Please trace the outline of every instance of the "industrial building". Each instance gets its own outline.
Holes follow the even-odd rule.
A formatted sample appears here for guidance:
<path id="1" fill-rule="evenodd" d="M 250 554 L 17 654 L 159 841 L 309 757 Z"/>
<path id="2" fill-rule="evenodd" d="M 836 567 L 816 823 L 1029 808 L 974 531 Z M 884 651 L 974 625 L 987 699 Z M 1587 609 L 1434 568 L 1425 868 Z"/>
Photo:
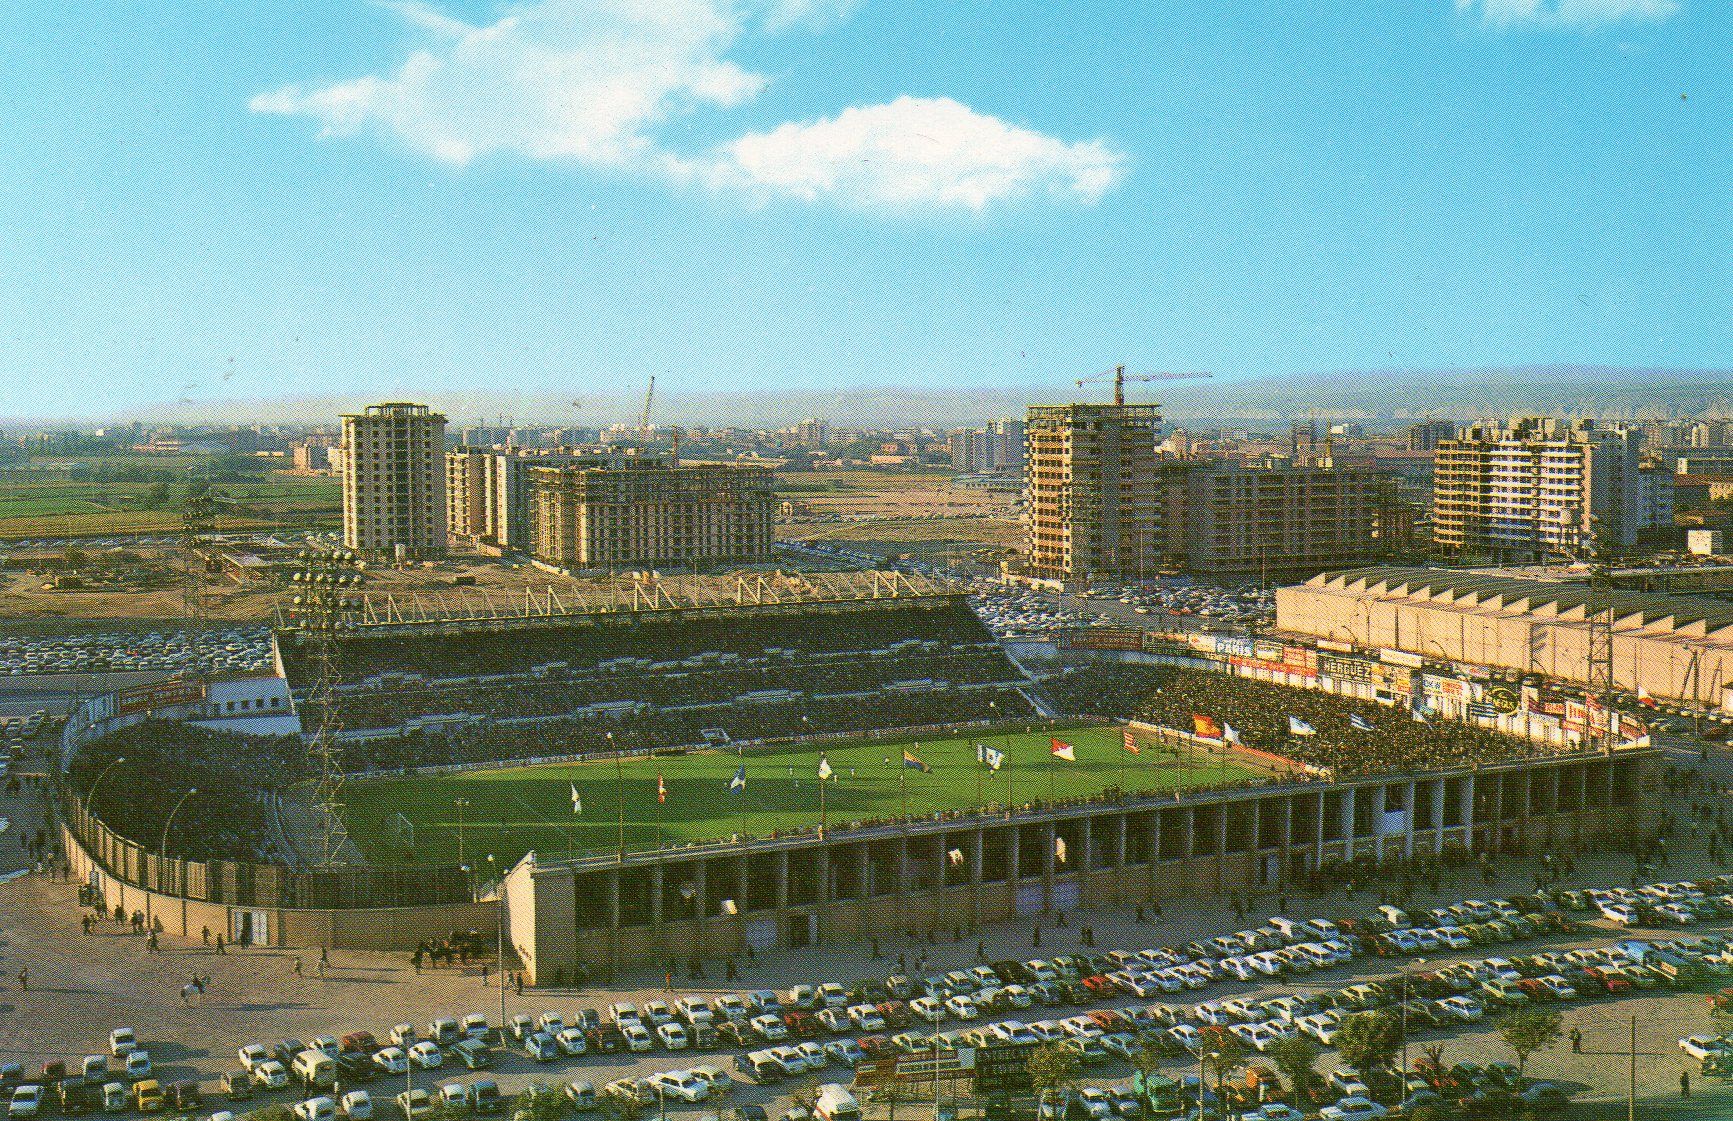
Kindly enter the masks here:
<path id="1" fill-rule="evenodd" d="M 1519 674 L 1535 674 L 1584 685 L 1590 682 L 1591 616 L 1610 624 L 1610 646 L 1614 685 L 1627 691 L 1696 705 L 1729 707 L 1728 686 L 1733 683 L 1733 602 L 1702 596 L 1667 594 L 1613 588 L 1592 593 L 1586 584 L 1421 568 L 1369 568 L 1323 574 L 1276 592 L 1278 631 L 1371 649 L 1388 649 L 1443 662 L 1476 665 Z"/>
<path id="2" fill-rule="evenodd" d="M 342 416 L 343 541 L 347 548 L 370 555 L 384 554 L 400 558 L 422 558 L 443 555 L 446 545 L 445 417 L 419 403 L 387 403 L 367 406 L 362 413 Z"/>
<path id="3" fill-rule="evenodd" d="M 680 464 L 669 458 L 611 452 L 588 455 L 561 466 L 531 466 L 529 491 L 530 551 L 539 562 L 564 570 L 666 565 L 699 566 L 714 563 L 764 560 L 772 553 L 775 500 L 773 473 L 768 468 L 714 464 Z"/>

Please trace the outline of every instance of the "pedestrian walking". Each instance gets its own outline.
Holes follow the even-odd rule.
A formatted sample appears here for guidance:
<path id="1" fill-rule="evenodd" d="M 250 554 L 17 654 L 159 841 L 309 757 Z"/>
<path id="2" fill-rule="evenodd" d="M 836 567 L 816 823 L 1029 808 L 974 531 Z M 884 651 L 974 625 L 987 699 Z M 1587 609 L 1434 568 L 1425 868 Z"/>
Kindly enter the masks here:
<path id="1" fill-rule="evenodd" d="M 1681 1071 L 1679 1083 L 1680 1083 L 1680 1097 L 1687 1100 L 1690 1096 L 1690 1078 L 1688 1070 L 1686 1071 Z"/>
<path id="2" fill-rule="evenodd" d="M 218 955 L 225 955 L 225 940 L 220 931 L 214 936 L 215 942 L 215 948 Z"/>
<path id="3" fill-rule="evenodd" d="M 319 964 L 323 967 L 329 966 L 328 948 L 321 947 L 319 960 Z"/>
<path id="4" fill-rule="evenodd" d="M 481 982 L 484 987 L 488 986 L 489 976 L 489 966 L 485 963 L 483 963 L 481 971 Z"/>
<path id="5" fill-rule="evenodd" d="M 27 967 L 22 967 L 18 972 L 17 977 L 19 985 L 21 991 L 28 991 L 29 976 Z"/>
<path id="6" fill-rule="evenodd" d="M 203 944 L 208 947 L 211 943 L 211 933 L 208 926 L 201 927 L 201 936 Z"/>
<path id="7" fill-rule="evenodd" d="M 521 997 L 523 993 L 524 984 L 522 971 L 518 971 L 515 976 L 515 986 L 516 995 Z M 670 983 L 669 992 L 673 991 L 671 983 L 671 973 L 670 975 Z"/>
<path id="8" fill-rule="evenodd" d="M 298 956 L 294 959 L 293 968 L 293 974 L 298 977 L 304 976 L 304 972 L 302 960 Z"/>

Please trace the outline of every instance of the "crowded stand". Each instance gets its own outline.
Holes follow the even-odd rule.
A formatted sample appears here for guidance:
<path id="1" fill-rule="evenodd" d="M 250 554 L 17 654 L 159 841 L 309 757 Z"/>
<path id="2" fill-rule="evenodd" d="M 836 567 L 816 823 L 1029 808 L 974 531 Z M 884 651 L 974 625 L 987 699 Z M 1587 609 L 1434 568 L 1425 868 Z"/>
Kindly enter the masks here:
<path id="1" fill-rule="evenodd" d="M 269 861 L 286 855 L 277 851 L 274 806 L 275 792 L 307 774 L 306 750 L 298 737 L 249 736 L 209 730 L 177 722 L 150 720 L 127 727 L 84 745 L 73 758 L 67 775 L 70 788 L 84 793 L 86 807 L 122 837 L 156 848 L 162 839 L 166 818 L 190 787 L 199 792 L 174 819 L 167 851 L 197 855 L 201 859 Z"/>
<path id="2" fill-rule="evenodd" d="M 1224 673 L 1145 664 L 1099 663 L 1070 669 L 1041 683 L 1042 693 L 1066 714 L 1142 719 L 1163 726 L 1192 732 L 1195 716 L 1231 726 L 1245 747 L 1276 753 L 1299 762 L 1329 769 L 1339 777 L 1380 772 L 1455 767 L 1499 762 L 1529 756 L 1538 748 L 1527 740 L 1439 717 L 1420 723 L 1406 706 L 1386 706 L 1314 690 L 1277 685 Z M 1312 730 L 1310 734 L 1293 734 L 1293 719 Z M 1356 719 L 1370 728 L 1356 727 Z"/>
<path id="3" fill-rule="evenodd" d="M 334 706 L 348 770 L 370 770 L 581 754 L 610 748 L 649 749 L 1017 718 L 1033 714 L 1025 678 L 961 601 L 932 601 L 827 616 L 732 613 L 726 617 L 690 618 L 671 615 L 614 623 L 504 632 L 347 637 L 339 646 Z M 311 667 L 286 643 L 284 656 L 305 727 L 321 722 L 318 701 L 304 694 Z"/>

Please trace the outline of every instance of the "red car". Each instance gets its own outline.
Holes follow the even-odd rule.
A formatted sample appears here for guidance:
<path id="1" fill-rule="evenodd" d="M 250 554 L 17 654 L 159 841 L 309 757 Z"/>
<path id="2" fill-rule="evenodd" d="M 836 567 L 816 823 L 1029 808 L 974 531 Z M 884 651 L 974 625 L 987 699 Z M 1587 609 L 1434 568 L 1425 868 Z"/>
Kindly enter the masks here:
<path id="1" fill-rule="evenodd" d="M 813 1013 L 804 1011 L 790 1011 L 783 1016 L 790 1035 L 802 1039 L 812 1039 L 824 1034 L 823 1026 Z"/>
<path id="2" fill-rule="evenodd" d="M 888 1000 L 875 1005 L 876 1010 L 885 1020 L 888 1025 L 894 1028 L 905 1028 L 910 1022 L 911 1015 L 906 1003 L 899 1000 Z"/>
<path id="3" fill-rule="evenodd" d="M 1103 975 L 1095 975 L 1083 979 L 1082 984 L 1090 993 L 1099 996 L 1111 995 L 1116 989 L 1115 984 Z"/>
<path id="4" fill-rule="evenodd" d="M 1132 1032 L 1136 1030 L 1131 1021 L 1120 1012 L 1112 1010 L 1099 1010 L 1088 1013 L 1089 1018 L 1107 1033 Z"/>
<path id="5" fill-rule="evenodd" d="M 1633 986 L 1629 980 L 1615 973 L 1611 973 L 1599 966 L 1589 966 L 1584 970 L 1585 974 L 1593 979 L 1610 994 L 1618 994 L 1632 991 Z"/>

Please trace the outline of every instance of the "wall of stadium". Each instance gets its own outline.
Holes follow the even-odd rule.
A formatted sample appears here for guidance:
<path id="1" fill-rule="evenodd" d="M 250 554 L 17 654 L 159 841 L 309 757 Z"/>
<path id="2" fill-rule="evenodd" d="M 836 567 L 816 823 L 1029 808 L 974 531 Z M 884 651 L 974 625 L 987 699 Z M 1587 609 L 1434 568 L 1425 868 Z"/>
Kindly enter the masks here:
<path id="1" fill-rule="evenodd" d="M 1589 626 L 1581 589 L 1535 581 L 1482 579 L 1478 590 L 1452 588 L 1450 574 L 1438 573 L 1436 581 L 1394 570 L 1386 574 L 1372 570 L 1319 576 L 1306 583 L 1277 589 L 1277 628 L 1284 632 L 1374 649 L 1387 648 L 1442 661 L 1482 666 L 1586 685 L 1590 645 Z M 1629 691 L 1711 707 L 1723 703 L 1725 686 L 1733 681 L 1733 626 L 1721 625 L 1730 608 L 1724 603 L 1707 606 L 1686 596 L 1636 595 L 1613 597 L 1612 659 L 1616 686 Z"/>
<path id="2" fill-rule="evenodd" d="M 1659 799 L 1657 755 L 1646 748 L 1608 755 L 1560 754 L 1510 764 L 1335 782 L 1301 781 L 1195 793 L 1172 800 L 1105 802 L 1049 809 L 1034 807 L 995 819 L 957 813 L 914 824 L 706 845 L 564 862 L 521 861 L 501 883 L 510 941 L 535 984 L 565 984 L 580 966 L 593 974 L 744 953 L 745 949 L 789 948 L 838 940 L 972 929 L 982 924 L 1077 908 L 1169 901 L 1276 887 L 1311 868 L 1363 858 L 1387 860 L 1454 849 L 1499 851 L 1626 842 L 1646 831 Z"/>

